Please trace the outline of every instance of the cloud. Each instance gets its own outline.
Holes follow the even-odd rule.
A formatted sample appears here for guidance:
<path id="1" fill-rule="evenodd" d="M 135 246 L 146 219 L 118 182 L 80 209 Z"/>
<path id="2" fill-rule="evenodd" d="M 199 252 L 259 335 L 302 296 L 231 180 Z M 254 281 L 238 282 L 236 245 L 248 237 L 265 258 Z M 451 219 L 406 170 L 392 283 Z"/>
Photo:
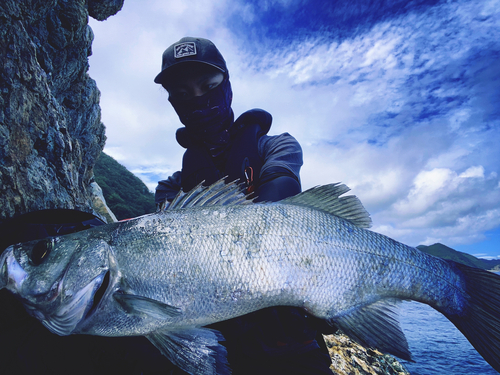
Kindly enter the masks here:
<path id="1" fill-rule="evenodd" d="M 379 23 L 369 31 L 341 41 L 309 38 L 279 52 L 272 51 L 257 63 L 256 71 L 265 71 L 271 82 L 289 82 L 289 94 L 277 84 L 281 104 L 273 111 L 284 117 L 288 130 L 300 140 L 304 148 L 305 164 L 302 173 L 304 185 L 312 185 L 340 180 L 348 183 L 378 220 L 389 223 L 376 228 L 409 243 L 440 241 L 453 245 L 483 239 L 481 232 L 499 226 L 496 211 L 484 203 L 484 193 L 492 206 L 500 203 L 498 194 L 494 189 L 500 153 L 490 140 L 499 138 L 499 117 L 491 102 L 498 97 L 499 86 L 488 82 L 498 82 L 499 74 L 489 69 L 498 59 L 499 44 L 483 36 L 491 32 L 498 37 L 498 11 L 489 14 L 480 6 L 479 18 L 471 3 L 436 6 L 427 12 L 415 12 Z M 483 178 L 486 172 L 492 177 L 487 181 Z M 470 213 L 474 206 L 478 213 Z M 313 97 L 314 103 L 306 98 Z"/>
<path id="2" fill-rule="evenodd" d="M 478 258 L 489 260 L 496 260 L 500 259 L 500 255 L 492 256 L 484 253 L 481 253 L 477 254 L 471 254 L 474 256 Z"/>
<path id="3" fill-rule="evenodd" d="M 133 170 L 150 169 L 150 165 L 163 166 L 162 170 L 170 172 L 180 169 L 183 150 L 177 143 L 174 136 L 176 129 L 181 126 L 175 113 L 167 101 L 168 95 L 161 87 L 152 81 L 161 68 L 161 55 L 166 47 L 186 35 L 200 36 L 209 35 L 215 40 L 226 40 L 224 30 L 218 30 L 214 21 L 224 6 L 224 1 L 211 2 L 199 1 L 190 2 L 189 6 L 180 1 L 154 1 L 134 2 L 127 2 L 118 14 L 102 23 L 91 19 L 90 24 L 94 31 L 93 54 L 90 58 L 90 74 L 96 81 L 101 92 L 102 121 L 106 126 L 107 141 L 105 151 Z M 222 51 L 226 50 L 225 43 L 217 43 Z M 154 183 L 148 182 L 148 187 L 153 188 Z"/>
<path id="4" fill-rule="evenodd" d="M 409 238 L 421 238 L 420 243 L 425 244 L 431 244 L 437 242 L 444 242 L 449 245 L 467 244 L 486 239 L 485 232 L 496 228 L 500 225 L 500 192 L 498 186 L 498 179 L 496 175 L 484 176 L 484 170 L 482 166 L 474 166 L 459 174 L 449 169 L 443 168 L 420 172 L 413 181 L 413 185 L 406 197 L 400 199 L 383 212 L 379 213 L 382 222 L 392 222 L 378 229 L 389 235 L 397 230 L 411 229 L 404 234 Z"/>
<path id="5" fill-rule="evenodd" d="M 238 115 L 249 108 L 264 108 L 274 116 L 271 134 L 289 132 L 298 139 L 304 150 L 304 165 L 301 175 L 304 188 L 326 183 L 341 181 L 351 187 L 372 214 L 375 230 L 412 245 L 435 241 L 450 245 L 482 241 L 486 231 L 499 227 L 500 153 L 497 141 L 500 137 L 500 73 L 497 67 L 500 54 L 500 1 L 418 2 L 375 2 L 369 7 L 366 2 L 264 1 L 258 3 L 242 1 L 229 2 L 199 1 L 188 6 L 179 1 L 125 2 L 123 11 L 103 23 L 91 22 L 95 35 L 90 73 L 102 91 L 101 107 L 108 138 L 105 150 L 144 179 L 150 188 L 180 167 L 183 150 L 175 141 L 174 132 L 180 124 L 162 89 L 152 81 L 159 71 L 162 51 L 170 44 L 186 35 L 207 37 L 216 43 L 228 63 L 234 94 L 233 108 Z"/>

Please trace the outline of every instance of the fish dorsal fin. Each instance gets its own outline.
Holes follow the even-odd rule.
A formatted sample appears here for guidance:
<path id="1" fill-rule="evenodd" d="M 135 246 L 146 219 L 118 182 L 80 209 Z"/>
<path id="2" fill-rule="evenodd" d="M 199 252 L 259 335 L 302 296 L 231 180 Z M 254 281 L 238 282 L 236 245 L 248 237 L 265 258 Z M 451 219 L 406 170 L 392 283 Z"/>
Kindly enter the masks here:
<path id="1" fill-rule="evenodd" d="M 405 360 L 411 361 L 411 355 L 406 338 L 400 327 L 395 308 L 395 304 L 386 300 L 377 302 L 354 310 L 342 316 L 332 319 L 334 323 L 338 325 L 340 329 L 352 339 L 362 345 L 368 348 L 378 349 L 382 352 L 391 354 Z"/>
<path id="2" fill-rule="evenodd" d="M 342 218 L 350 222 L 354 225 L 361 228 L 369 228 L 371 225 L 371 219 L 367 211 L 357 197 L 352 195 L 341 197 L 339 196 L 351 190 L 344 184 L 337 183 L 314 187 L 295 196 L 284 199 L 279 203 L 284 203 L 305 206 L 317 209 Z"/>
<path id="3" fill-rule="evenodd" d="M 181 189 L 172 202 L 166 206 L 164 210 L 173 210 L 193 207 L 210 206 L 220 206 L 236 204 L 251 204 L 253 200 L 248 200 L 246 195 L 242 192 L 241 185 L 236 181 L 231 182 L 226 184 L 223 178 L 209 186 L 203 186 L 203 182 L 198 185 L 190 191 L 186 193 Z"/>

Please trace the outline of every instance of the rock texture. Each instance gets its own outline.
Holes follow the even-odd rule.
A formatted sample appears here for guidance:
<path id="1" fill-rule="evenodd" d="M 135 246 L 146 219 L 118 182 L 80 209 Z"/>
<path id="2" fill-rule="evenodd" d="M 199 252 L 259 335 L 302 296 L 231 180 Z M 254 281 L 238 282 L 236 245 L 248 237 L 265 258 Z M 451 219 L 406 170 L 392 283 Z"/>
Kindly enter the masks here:
<path id="1" fill-rule="evenodd" d="M 88 24 L 88 16 L 103 20 L 119 11 L 124 0 L 1 0 L 0 8 L 0 219 L 40 209 L 55 208 L 66 208 L 77 209 L 87 212 L 94 212 L 92 201 L 93 166 L 105 143 L 105 129 L 100 120 L 99 93 L 95 81 L 88 76 L 88 57 L 91 53 L 92 31 Z"/>
<path id="2" fill-rule="evenodd" d="M 95 181 L 90 184 L 93 190 L 93 202 L 92 204 L 95 212 L 105 219 L 105 221 L 109 223 L 118 221 L 118 220 L 110 208 L 109 208 L 103 195 L 103 192 L 100 186 Z"/>
<path id="3" fill-rule="evenodd" d="M 395 358 L 389 355 L 385 355 L 376 350 L 367 349 L 349 339 L 349 337 L 339 332 L 337 334 L 325 336 L 325 340 L 332 360 L 332 366 L 330 367 L 333 373 L 339 375 L 411 375 Z"/>

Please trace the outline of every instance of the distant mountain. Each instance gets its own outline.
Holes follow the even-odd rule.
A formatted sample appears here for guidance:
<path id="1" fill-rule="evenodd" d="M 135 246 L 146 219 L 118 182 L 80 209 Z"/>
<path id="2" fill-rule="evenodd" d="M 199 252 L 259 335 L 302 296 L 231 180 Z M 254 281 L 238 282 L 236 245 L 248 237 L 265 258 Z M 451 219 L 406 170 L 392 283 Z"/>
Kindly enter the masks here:
<path id="1" fill-rule="evenodd" d="M 111 157 L 105 153 L 101 153 L 94 167 L 94 173 L 96 181 L 102 189 L 104 197 L 108 206 L 119 220 L 140 216 L 149 213 L 155 212 L 154 194 L 150 192 L 146 185 L 140 179 Z"/>
<path id="2" fill-rule="evenodd" d="M 490 270 L 496 269 L 500 271 L 500 260 L 488 260 L 477 258 L 469 254 L 457 251 L 440 243 L 437 243 L 429 246 L 421 245 L 417 246 L 418 249 L 426 253 L 445 259 L 452 260 L 456 262 L 475 267 L 483 269 Z"/>

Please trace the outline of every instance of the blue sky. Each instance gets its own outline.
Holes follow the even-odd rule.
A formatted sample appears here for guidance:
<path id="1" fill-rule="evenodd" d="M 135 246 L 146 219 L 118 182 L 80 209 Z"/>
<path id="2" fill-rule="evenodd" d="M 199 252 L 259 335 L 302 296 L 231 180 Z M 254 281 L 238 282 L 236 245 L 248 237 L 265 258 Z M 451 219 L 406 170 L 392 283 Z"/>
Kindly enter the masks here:
<path id="1" fill-rule="evenodd" d="M 175 141 L 175 130 L 181 125 L 167 100 L 167 94 L 152 81 L 160 69 L 163 49 L 185 36 L 199 36 L 213 40 L 227 60 L 234 94 L 233 108 L 237 115 L 251 108 L 263 108 L 272 113 L 274 120 L 270 134 L 288 132 L 298 139 L 304 150 L 304 166 L 301 173 L 303 188 L 339 181 L 346 183 L 361 200 L 372 216 L 374 230 L 412 246 L 440 242 L 458 250 L 485 257 L 500 257 L 500 1 L 371 1 L 367 7 L 366 1 L 202 1 L 126 0 L 122 11 L 103 22 L 89 21 L 95 35 L 89 73 L 101 90 L 102 119 L 107 129 L 106 152 L 139 176 L 153 191 L 157 181 L 180 169 L 183 150 Z"/>

